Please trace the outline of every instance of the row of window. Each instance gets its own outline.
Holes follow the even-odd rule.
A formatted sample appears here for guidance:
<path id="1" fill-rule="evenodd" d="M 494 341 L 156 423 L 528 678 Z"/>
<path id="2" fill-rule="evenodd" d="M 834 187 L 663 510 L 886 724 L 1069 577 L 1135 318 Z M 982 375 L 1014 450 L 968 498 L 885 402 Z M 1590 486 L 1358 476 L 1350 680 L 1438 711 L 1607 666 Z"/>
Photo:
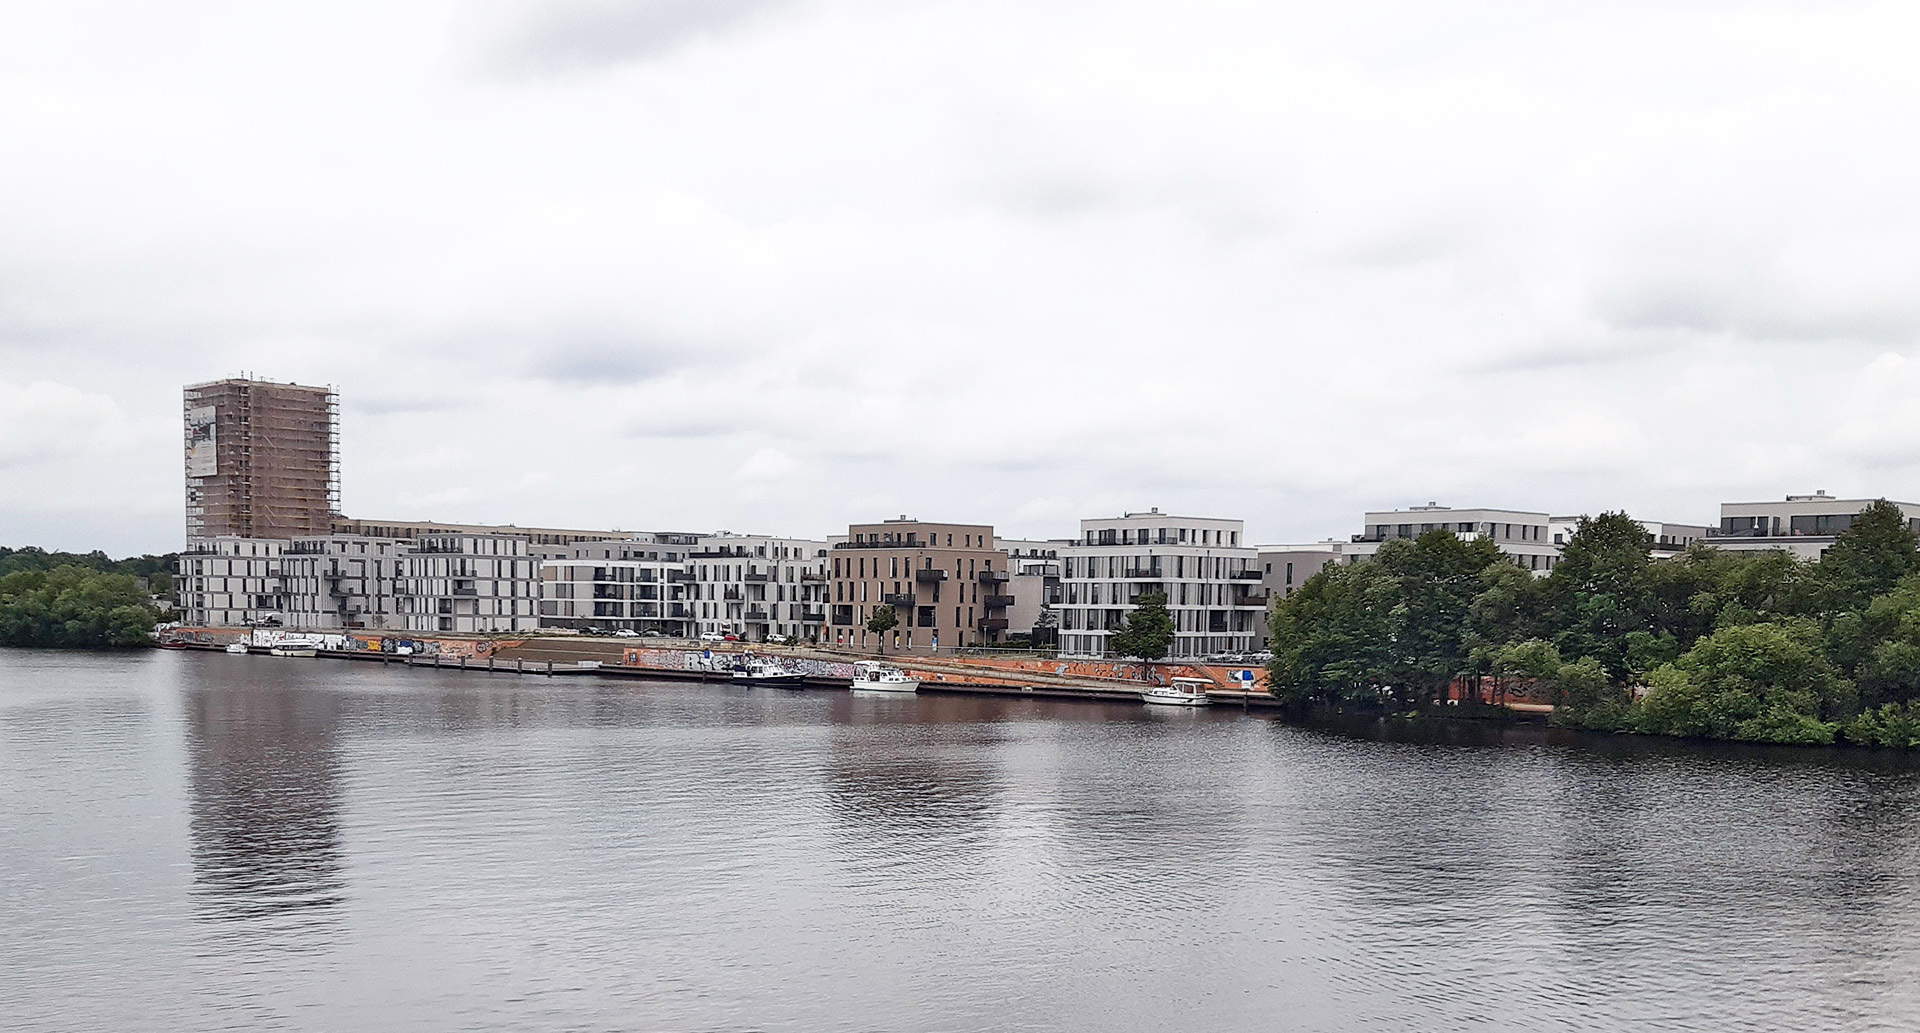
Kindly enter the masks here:
<path id="1" fill-rule="evenodd" d="M 1111 528 L 1087 531 L 1084 538 L 1085 545 L 1147 545 L 1191 544 L 1233 546 L 1239 545 L 1240 531 L 1224 529 L 1158 527 L 1154 528 Z"/>

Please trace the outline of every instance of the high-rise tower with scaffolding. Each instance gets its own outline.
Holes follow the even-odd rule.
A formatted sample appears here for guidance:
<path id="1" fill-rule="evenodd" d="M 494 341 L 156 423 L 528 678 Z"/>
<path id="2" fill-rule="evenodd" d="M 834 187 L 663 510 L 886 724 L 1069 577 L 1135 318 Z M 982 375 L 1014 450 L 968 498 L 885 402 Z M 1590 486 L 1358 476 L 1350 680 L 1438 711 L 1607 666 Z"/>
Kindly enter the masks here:
<path id="1" fill-rule="evenodd" d="M 332 518 L 340 509 L 338 401 L 333 389 L 244 378 L 234 378 L 187 386 L 184 391 L 186 494 L 186 536 L 190 539 L 218 537 L 275 538 L 329 534 Z"/>

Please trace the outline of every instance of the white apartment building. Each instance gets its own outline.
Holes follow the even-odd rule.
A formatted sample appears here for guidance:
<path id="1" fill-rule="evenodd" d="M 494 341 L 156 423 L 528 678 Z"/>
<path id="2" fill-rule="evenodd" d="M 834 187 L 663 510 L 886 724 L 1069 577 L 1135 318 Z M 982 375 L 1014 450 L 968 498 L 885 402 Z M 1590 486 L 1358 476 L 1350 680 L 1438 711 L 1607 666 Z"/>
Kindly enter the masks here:
<path id="1" fill-rule="evenodd" d="M 1860 512 L 1878 500 L 1869 498 L 1842 499 L 1817 491 L 1810 495 L 1788 495 L 1782 501 L 1733 503 L 1722 503 L 1720 525 L 1710 533 L 1708 544 L 1723 549 L 1745 551 L 1783 549 L 1802 559 L 1818 560 L 1841 532 L 1849 528 Z M 1904 512 L 1910 527 L 1920 533 L 1920 503 L 1894 502 Z"/>
<path id="2" fill-rule="evenodd" d="M 1108 636 L 1120 628 L 1143 594 L 1164 593 L 1175 622 L 1175 639 L 1168 657 L 1191 658 L 1253 650 L 1266 615 L 1267 597 L 1261 586 L 1256 551 L 1244 543 L 1243 521 L 1166 515 L 1154 510 L 1117 517 L 1081 520 L 1079 538 L 1058 548 L 1061 563 L 1060 654 L 1085 657 L 1109 657 Z"/>
<path id="3" fill-rule="evenodd" d="M 184 623 L 205 626 L 240 625 L 268 619 L 283 620 L 284 590 L 279 559 L 290 543 L 286 540 L 222 536 L 190 539 L 177 561 L 175 586 Z"/>
<path id="4" fill-rule="evenodd" d="M 539 560 L 531 555 L 525 537 L 481 534 L 446 534 L 420 536 L 404 556 L 397 590 L 404 627 L 409 631 L 471 633 L 529 631 L 538 628 L 540 595 Z"/>
<path id="5" fill-rule="evenodd" d="M 688 579 L 687 605 L 697 631 L 738 635 L 743 641 L 760 642 L 775 634 L 793 641 L 824 639 L 828 585 L 828 546 L 825 541 L 723 533 L 702 537 L 685 559 L 683 570 Z"/>
<path id="6" fill-rule="evenodd" d="M 685 574 L 686 558 L 698 547 L 699 535 L 662 532 L 635 534 L 626 539 L 579 542 L 566 546 L 536 546 L 541 558 L 540 625 L 584 629 L 654 631 L 677 637 L 687 636 L 692 625 L 689 578 Z"/>
<path id="7" fill-rule="evenodd" d="M 400 627 L 397 581 L 406 544 L 395 540 L 345 535 L 301 537 L 288 542 L 279 560 L 283 590 L 281 617 L 284 627 L 327 630 L 380 629 Z"/>
<path id="8" fill-rule="evenodd" d="M 1435 529 L 1447 529 L 1466 539 L 1487 538 L 1519 566 L 1543 576 L 1557 564 L 1561 547 L 1552 542 L 1550 515 L 1544 512 L 1483 508 L 1456 509 L 1432 503 L 1404 509 L 1366 512 L 1365 531 L 1348 542 L 1343 561 L 1350 563 L 1370 558 L 1386 540 L 1411 539 Z"/>

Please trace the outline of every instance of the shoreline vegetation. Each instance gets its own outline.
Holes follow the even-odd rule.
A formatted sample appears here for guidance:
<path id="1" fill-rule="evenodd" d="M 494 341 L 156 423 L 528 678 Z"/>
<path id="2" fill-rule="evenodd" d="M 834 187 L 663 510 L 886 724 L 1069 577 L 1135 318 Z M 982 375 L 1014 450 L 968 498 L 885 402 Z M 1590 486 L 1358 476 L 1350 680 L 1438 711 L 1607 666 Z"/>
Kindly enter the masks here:
<path id="1" fill-rule="evenodd" d="M 102 649 L 150 645 L 149 632 L 166 617 L 166 611 L 153 600 L 170 592 L 173 557 L 148 555 L 116 561 L 99 552 L 80 554 L 0 547 L 0 645 L 35 648 Z"/>
<path id="2" fill-rule="evenodd" d="M 1512 686 L 1553 707 L 1552 724 L 1597 731 L 1778 744 L 1920 748 L 1920 540 L 1899 508 L 1882 500 L 1866 508 L 1818 561 L 1801 561 L 1784 551 L 1732 552 L 1697 544 L 1676 558 L 1653 561 L 1648 533 L 1623 512 L 1583 520 L 1552 573 L 1540 578 L 1514 565 L 1487 539 L 1464 540 L 1446 529 L 1385 543 L 1369 563 L 1323 568 L 1275 608 L 1270 684 L 1276 697 L 1300 708 L 1405 713 L 1447 704 L 1465 687 L 1469 697 L 1504 702 Z"/>

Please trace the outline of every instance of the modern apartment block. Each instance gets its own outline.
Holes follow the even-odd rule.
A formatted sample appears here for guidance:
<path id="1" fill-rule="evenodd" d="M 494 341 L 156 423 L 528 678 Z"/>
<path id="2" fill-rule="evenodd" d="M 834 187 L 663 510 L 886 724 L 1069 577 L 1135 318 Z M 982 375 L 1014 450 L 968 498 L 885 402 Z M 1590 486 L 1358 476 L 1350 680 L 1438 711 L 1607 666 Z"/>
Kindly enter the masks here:
<path id="1" fill-rule="evenodd" d="M 1386 540 L 1411 539 L 1434 529 L 1449 529 L 1463 538 L 1487 538 L 1521 567 L 1543 575 L 1557 564 L 1561 548 L 1552 541 L 1550 516 L 1546 512 L 1520 511 L 1492 508 L 1456 509 L 1432 503 L 1399 510 L 1366 512 L 1364 533 L 1353 536 L 1344 555 L 1346 562 L 1357 562 L 1372 556 Z"/>
<path id="2" fill-rule="evenodd" d="M 282 594 L 280 613 L 284 627 L 334 630 L 399 628 L 400 605 L 398 582 L 406 546 L 395 540 L 338 535 L 292 539 L 283 550 L 280 560 Z"/>
<path id="3" fill-rule="evenodd" d="M 1060 541 L 995 538 L 995 544 L 999 551 L 1006 553 L 1011 574 L 1007 591 L 1014 601 L 1007 609 L 1008 635 L 1027 634 L 1035 645 L 1051 644 L 1057 640 L 1057 607 L 1061 600 L 1061 564 L 1059 550 L 1065 543 Z M 1053 614 L 1055 627 L 1039 628 L 1043 615 Z"/>
<path id="4" fill-rule="evenodd" d="M 1266 616 L 1268 597 L 1262 586 L 1256 550 L 1244 543 L 1243 521 L 1163 515 L 1156 509 L 1117 517 L 1081 520 L 1079 539 L 1060 548 L 1062 597 L 1059 634 L 1061 655 L 1100 657 L 1113 655 L 1107 644 L 1110 634 L 1120 629 L 1143 595 L 1165 594 L 1176 627 L 1170 657 L 1192 658 L 1253 650 Z"/>
<path id="5" fill-rule="evenodd" d="M 1006 614 L 1016 601 L 1007 588 L 1011 577 L 1007 554 L 996 548 L 992 526 L 924 522 L 903 518 L 850 526 L 846 540 L 834 542 L 829 550 L 829 630 L 834 644 L 866 650 L 925 653 L 1002 641 L 1010 626 Z M 883 637 L 867 631 L 866 624 L 876 608 L 892 606 L 899 625 Z"/>
<path id="6" fill-rule="evenodd" d="M 448 535 L 428 535 L 417 539 L 403 557 L 397 592 L 406 631 L 471 633 L 529 631 L 538 627 L 540 591 L 538 560 L 530 554 L 526 538 L 506 535 Z"/>
<path id="7" fill-rule="evenodd" d="M 1781 501 L 1765 502 L 1723 503 L 1720 508 L 1720 525 L 1711 531 L 1707 543 L 1721 549 L 1747 551 L 1782 549 L 1802 559 L 1819 559 L 1840 533 L 1850 527 L 1860 512 L 1878 500 L 1867 498 L 1841 499 L 1818 491 L 1810 495 L 1788 495 Z M 1920 503 L 1894 502 L 1906 516 L 1909 526 L 1920 532 Z"/>
<path id="8" fill-rule="evenodd" d="M 337 398 L 329 388 L 237 378 L 186 386 L 183 391 L 186 491 L 186 537 L 191 540 L 223 538 L 280 539 L 329 533 L 332 516 L 339 509 L 339 480 Z"/>
<path id="9" fill-rule="evenodd" d="M 698 535 L 661 532 L 634 534 L 624 539 L 579 541 L 567 546 L 537 545 L 532 551 L 541 557 L 541 626 L 583 629 L 650 631 L 684 637 L 692 626 L 691 588 L 684 574 L 686 558 L 698 545 Z"/>
<path id="10" fill-rule="evenodd" d="M 744 641 L 759 642 L 776 635 L 791 641 L 819 640 L 825 636 L 829 545 L 824 541 L 722 533 L 701 538 L 697 547 L 687 556 L 685 570 L 690 578 L 689 608 L 699 631 L 738 635 Z"/>
<path id="11" fill-rule="evenodd" d="M 190 540 L 176 561 L 175 587 L 183 621 L 191 625 L 238 626 L 269 618 L 280 619 L 284 603 L 284 589 L 280 560 L 290 541 L 222 536 Z"/>

